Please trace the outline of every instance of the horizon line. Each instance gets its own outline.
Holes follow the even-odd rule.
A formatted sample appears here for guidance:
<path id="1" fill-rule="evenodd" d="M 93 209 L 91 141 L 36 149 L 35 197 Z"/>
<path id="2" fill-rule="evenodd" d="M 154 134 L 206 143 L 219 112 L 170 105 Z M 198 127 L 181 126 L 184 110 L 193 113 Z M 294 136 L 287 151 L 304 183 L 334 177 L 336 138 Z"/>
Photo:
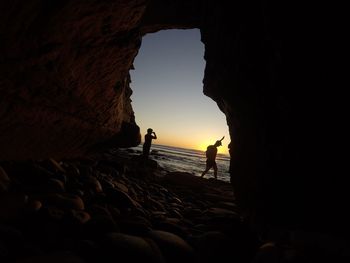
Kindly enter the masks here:
<path id="1" fill-rule="evenodd" d="M 162 144 L 156 143 L 152 143 L 152 145 L 163 146 L 176 148 L 190 150 L 195 151 L 202 152 L 204 153 L 205 151 L 198 149 L 189 148 L 177 146 L 169 145 Z M 230 157 L 230 155 L 225 153 L 218 153 L 219 156 L 219 154 L 222 155 Z M 142 146 L 142 143 L 140 143 L 140 144 L 135 147 L 139 146 Z"/>

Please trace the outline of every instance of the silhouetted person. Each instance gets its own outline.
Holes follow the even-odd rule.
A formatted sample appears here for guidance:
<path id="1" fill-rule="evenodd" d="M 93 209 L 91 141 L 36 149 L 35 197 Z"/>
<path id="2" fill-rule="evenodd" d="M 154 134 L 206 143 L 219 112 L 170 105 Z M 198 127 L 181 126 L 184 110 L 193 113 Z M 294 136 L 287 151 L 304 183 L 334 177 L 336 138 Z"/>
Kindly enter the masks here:
<path id="1" fill-rule="evenodd" d="M 143 147 L 143 156 L 147 158 L 149 157 L 150 150 L 152 141 L 152 139 L 157 139 L 156 133 L 150 128 L 148 129 L 147 130 L 147 135 L 146 133 L 144 142 Z"/>
<path id="2" fill-rule="evenodd" d="M 210 145 L 207 147 L 206 154 L 207 159 L 206 162 L 206 168 L 203 172 L 201 176 L 202 178 L 212 167 L 214 170 L 214 176 L 216 180 L 217 178 L 217 168 L 216 159 L 217 151 L 217 147 L 222 145 L 222 140 L 224 139 L 224 135 L 223 138 L 221 140 L 217 140 L 214 145 Z"/>

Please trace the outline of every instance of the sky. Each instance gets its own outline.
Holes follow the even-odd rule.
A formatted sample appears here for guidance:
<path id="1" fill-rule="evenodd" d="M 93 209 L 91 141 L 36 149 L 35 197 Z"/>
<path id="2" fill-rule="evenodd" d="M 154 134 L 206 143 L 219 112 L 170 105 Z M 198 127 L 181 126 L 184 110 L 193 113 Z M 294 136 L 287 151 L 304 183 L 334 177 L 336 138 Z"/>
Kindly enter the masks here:
<path id="1" fill-rule="evenodd" d="M 224 136 L 226 137 L 222 142 L 222 146 L 217 148 L 219 153 L 228 153 L 229 134 L 225 116 L 219 109 L 215 101 L 203 94 L 203 82 L 205 64 L 204 57 L 204 46 L 200 39 L 200 33 L 198 29 L 190 30 L 166 30 L 144 36 L 140 50 L 134 61 L 134 70 L 130 70 L 131 78 L 130 88 L 134 91 L 131 97 L 137 123 L 141 130 L 142 144 L 148 128 L 153 128 L 158 138 L 151 143 L 201 150 L 205 150 L 208 145 L 213 144 Z"/>

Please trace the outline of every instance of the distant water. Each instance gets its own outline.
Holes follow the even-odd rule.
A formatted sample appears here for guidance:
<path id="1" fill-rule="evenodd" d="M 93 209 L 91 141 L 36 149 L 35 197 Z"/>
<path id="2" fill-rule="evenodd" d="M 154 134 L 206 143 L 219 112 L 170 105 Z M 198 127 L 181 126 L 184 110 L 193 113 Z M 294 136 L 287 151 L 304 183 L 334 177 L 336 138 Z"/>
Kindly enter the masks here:
<path id="1" fill-rule="evenodd" d="M 187 172 L 195 175 L 199 177 L 204 170 L 206 165 L 206 159 L 205 152 L 197 150 L 187 149 L 181 148 L 162 145 L 152 144 L 150 158 L 157 161 L 158 165 L 168 171 L 172 171 Z M 226 155 L 222 154 L 217 154 L 216 160 L 218 168 L 218 179 L 223 181 L 230 182 L 229 167 L 230 157 Z M 132 148 L 136 154 L 142 154 L 142 144 Z M 211 169 L 203 178 L 207 178 L 211 177 L 214 178 L 213 169 Z"/>

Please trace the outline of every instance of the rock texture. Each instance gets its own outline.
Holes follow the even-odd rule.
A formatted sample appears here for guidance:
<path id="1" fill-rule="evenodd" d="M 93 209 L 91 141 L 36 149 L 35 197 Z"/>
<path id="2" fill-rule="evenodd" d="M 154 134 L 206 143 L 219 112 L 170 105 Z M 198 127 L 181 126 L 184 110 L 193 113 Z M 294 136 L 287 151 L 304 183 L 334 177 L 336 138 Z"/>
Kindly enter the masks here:
<path id="1" fill-rule="evenodd" d="M 42 161 L 0 162 L 0 261 L 5 263 L 10 262 L 116 262 L 123 260 L 157 263 L 188 262 L 224 262 L 228 260 L 248 263 L 253 258 L 262 242 L 258 240 L 256 235 L 238 215 L 231 184 L 223 181 L 201 178 L 186 172 L 168 172 L 158 166 L 156 160 L 144 159 L 140 153 L 129 155 L 119 149 L 97 154 L 86 159 L 65 161 L 57 161 L 53 159 Z"/>
<path id="2" fill-rule="evenodd" d="M 1 148 L 0 159 L 17 159 L 71 156 L 81 155 L 92 145 L 118 136 L 124 123 L 135 126 L 127 141 L 127 146 L 138 145 L 140 141 L 138 128 L 135 123 L 130 101 L 131 89 L 130 91 L 128 73 L 141 42 L 141 36 L 136 28 L 145 8 L 145 1 L 62 1 L 34 1 L 27 3 L 20 1 L 2 1 L 1 6 L 3 13 L 1 17 L 1 46 L 0 79 L 1 107 L 0 111 L 1 121 L 0 142 Z"/>

